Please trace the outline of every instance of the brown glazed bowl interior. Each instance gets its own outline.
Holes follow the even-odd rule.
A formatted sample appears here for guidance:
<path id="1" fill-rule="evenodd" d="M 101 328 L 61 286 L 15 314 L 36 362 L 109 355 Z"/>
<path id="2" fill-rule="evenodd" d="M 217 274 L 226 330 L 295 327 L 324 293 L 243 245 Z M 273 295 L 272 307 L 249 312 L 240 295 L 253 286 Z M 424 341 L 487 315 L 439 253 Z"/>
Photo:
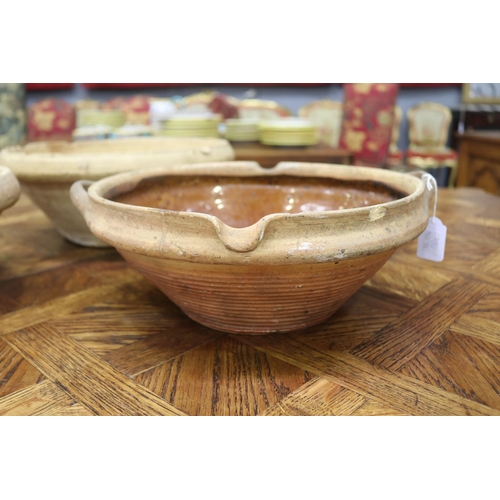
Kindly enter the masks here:
<path id="1" fill-rule="evenodd" d="M 236 229 L 251 226 L 267 215 L 283 213 L 296 214 L 296 213 L 341 210 L 371 206 L 389 202 L 404 197 L 403 193 L 375 181 L 351 180 L 342 180 L 330 178 L 298 177 L 283 175 L 244 178 L 235 176 L 215 176 L 207 174 L 198 176 L 186 175 L 145 179 L 138 184 L 132 191 L 117 196 L 112 201 L 132 205 L 181 212 L 201 213 L 217 217 L 224 223 Z"/>
<path id="2" fill-rule="evenodd" d="M 323 321 L 331 315 L 383 265 L 396 249 L 417 237 L 427 225 L 429 194 L 419 177 L 378 169 L 307 163 L 281 163 L 272 169 L 265 169 L 252 162 L 222 162 L 150 169 L 112 176 L 94 183 L 82 181 L 72 185 L 71 196 L 93 233 L 99 238 L 116 247 L 126 260 L 157 286 L 191 318 L 207 326 L 228 332 L 259 334 L 297 330 Z"/>

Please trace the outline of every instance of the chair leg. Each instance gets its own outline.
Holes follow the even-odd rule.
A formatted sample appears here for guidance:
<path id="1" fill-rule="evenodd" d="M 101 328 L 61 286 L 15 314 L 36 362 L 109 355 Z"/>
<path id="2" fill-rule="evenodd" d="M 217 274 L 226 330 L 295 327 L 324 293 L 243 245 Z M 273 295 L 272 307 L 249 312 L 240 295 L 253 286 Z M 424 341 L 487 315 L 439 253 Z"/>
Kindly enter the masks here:
<path id="1" fill-rule="evenodd" d="M 453 165 L 449 165 L 451 168 L 449 180 L 448 185 L 449 188 L 454 188 L 458 171 L 458 164 L 456 161 Z"/>

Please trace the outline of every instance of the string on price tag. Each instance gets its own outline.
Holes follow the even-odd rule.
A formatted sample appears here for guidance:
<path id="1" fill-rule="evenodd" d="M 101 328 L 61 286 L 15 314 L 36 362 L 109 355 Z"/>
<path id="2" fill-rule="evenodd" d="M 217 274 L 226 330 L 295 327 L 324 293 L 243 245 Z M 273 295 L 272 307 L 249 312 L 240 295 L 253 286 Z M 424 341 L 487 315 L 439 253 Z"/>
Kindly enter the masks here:
<path id="1" fill-rule="evenodd" d="M 433 216 L 429 218 L 428 226 L 418 238 L 417 255 L 420 258 L 437 262 L 444 261 L 445 246 L 446 240 L 447 228 L 436 215 L 438 192 L 437 182 L 432 175 L 426 173 L 422 176 L 422 180 L 426 182 L 426 186 L 429 191 L 434 191 L 434 203 Z"/>

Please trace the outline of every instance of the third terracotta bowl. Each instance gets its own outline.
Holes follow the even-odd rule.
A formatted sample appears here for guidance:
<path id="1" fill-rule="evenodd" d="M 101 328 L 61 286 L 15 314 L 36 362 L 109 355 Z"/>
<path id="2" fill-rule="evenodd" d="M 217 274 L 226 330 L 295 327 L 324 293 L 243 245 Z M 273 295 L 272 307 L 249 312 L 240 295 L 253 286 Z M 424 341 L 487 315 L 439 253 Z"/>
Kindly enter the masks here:
<path id="1" fill-rule="evenodd" d="M 429 194 L 423 181 L 415 176 L 380 169 L 309 163 L 281 163 L 272 169 L 266 169 L 253 162 L 221 162 L 149 169 L 116 175 L 95 182 L 79 180 L 71 188 L 71 196 L 95 236 L 116 248 L 128 262 L 159 288 L 192 319 L 211 328 L 232 333 L 261 334 L 299 330 L 324 321 L 329 317 L 383 266 L 396 249 L 418 237 L 427 226 Z"/>

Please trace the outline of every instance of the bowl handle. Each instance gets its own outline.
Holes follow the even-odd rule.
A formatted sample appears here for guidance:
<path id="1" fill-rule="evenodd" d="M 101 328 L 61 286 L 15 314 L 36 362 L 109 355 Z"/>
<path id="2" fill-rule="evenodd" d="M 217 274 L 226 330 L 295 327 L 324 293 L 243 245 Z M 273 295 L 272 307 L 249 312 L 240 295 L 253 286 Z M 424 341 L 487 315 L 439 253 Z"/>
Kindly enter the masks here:
<path id="1" fill-rule="evenodd" d="M 427 188 L 425 190 L 425 194 L 427 198 L 427 204 L 429 204 L 432 194 L 434 200 L 433 213 L 433 217 L 436 217 L 437 202 L 438 194 L 438 187 L 437 183 L 428 172 L 422 170 L 418 170 L 407 173 L 408 174 L 419 178 L 424 184 Z M 426 178 L 423 177 L 426 176 Z"/>
<path id="2" fill-rule="evenodd" d="M 416 170 L 414 171 L 408 172 L 408 175 L 413 175 L 411 176 L 417 177 L 420 179 L 422 179 L 423 175 L 424 175 L 428 172 L 426 172 L 422 170 Z"/>
<path id="3" fill-rule="evenodd" d="M 85 180 L 79 180 L 72 184 L 70 191 L 70 196 L 73 203 L 79 210 L 82 214 L 85 217 L 90 207 L 90 202 L 87 190 L 93 183 L 93 181 Z"/>

